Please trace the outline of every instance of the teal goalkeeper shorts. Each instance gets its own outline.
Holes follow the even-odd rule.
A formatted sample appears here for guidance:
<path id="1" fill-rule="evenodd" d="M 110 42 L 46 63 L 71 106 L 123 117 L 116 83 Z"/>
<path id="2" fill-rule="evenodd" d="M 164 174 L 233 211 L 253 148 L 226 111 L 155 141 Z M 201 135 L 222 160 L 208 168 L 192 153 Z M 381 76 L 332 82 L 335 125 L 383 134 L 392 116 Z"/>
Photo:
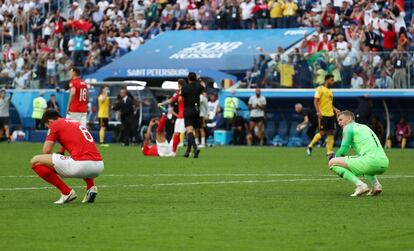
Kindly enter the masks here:
<path id="1" fill-rule="evenodd" d="M 365 174 L 370 175 L 375 175 L 384 173 L 387 169 L 389 164 L 389 161 L 387 157 L 382 155 L 381 156 L 377 156 L 373 155 L 373 156 L 366 155 L 364 156 L 349 156 L 345 157 L 345 161 L 348 166 L 349 170 L 353 173 L 358 176 L 361 176 Z"/>

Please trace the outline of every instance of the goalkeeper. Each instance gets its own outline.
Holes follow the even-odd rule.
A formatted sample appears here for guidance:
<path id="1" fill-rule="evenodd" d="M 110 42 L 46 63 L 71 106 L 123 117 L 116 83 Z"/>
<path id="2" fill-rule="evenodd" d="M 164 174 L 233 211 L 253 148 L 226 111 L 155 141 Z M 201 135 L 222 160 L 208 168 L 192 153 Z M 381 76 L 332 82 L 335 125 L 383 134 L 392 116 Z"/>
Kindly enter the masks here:
<path id="1" fill-rule="evenodd" d="M 379 140 L 373 131 L 368 126 L 354 122 L 355 117 L 353 113 L 349 111 L 344 111 L 339 113 L 337 120 L 339 125 L 343 128 L 343 137 L 340 149 L 337 151 L 336 156 L 329 161 L 329 168 L 343 178 L 353 183 L 357 187 L 351 196 L 359 196 L 366 193 L 372 196 L 379 195 L 382 191 L 382 187 L 375 175 L 382 174 L 388 169 L 389 161 L 381 145 Z M 363 176 L 372 184 L 372 188 L 369 189 L 368 185 L 359 179 L 358 176 Z M 355 152 L 356 156 L 346 156 L 351 146 Z"/>

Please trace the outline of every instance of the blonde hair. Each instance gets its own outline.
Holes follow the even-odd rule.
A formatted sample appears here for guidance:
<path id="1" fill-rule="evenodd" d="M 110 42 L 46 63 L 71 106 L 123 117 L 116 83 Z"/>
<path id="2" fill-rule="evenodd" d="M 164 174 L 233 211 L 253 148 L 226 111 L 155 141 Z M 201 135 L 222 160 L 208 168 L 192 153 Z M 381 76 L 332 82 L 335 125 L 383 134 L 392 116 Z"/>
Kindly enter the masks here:
<path id="1" fill-rule="evenodd" d="M 355 120 L 355 116 L 354 113 L 348 110 L 343 110 L 345 111 L 341 111 L 338 115 L 338 117 L 342 115 L 347 116 L 352 118 L 352 120 Z"/>

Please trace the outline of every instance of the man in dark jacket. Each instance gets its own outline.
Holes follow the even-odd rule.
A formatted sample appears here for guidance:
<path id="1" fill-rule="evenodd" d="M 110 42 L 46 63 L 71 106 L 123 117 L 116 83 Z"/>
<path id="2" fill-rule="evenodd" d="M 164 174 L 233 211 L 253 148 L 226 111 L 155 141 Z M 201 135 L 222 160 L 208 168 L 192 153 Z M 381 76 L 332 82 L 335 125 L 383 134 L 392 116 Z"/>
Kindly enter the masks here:
<path id="1" fill-rule="evenodd" d="M 118 98 L 118 100 L 114 106 L 113 109 L 115 110 L 119 110 L 121 114 L 122 131 L 121 136 L 121 141 L 123 142 L 124 146 L 128 146 L 129 144 L 130 138 L 132 134 L 133 124 L 133 119 L 134 111 L 133 107 L 134 101 L 133 97 L 127 92 L 126 88 L 121 88 Z"/>
<path id="2" fill-rule="evenodd" d="M 361 124 L 365 124 L 367 125 L 370 120 L 371 114 L 372 114 L 373 106 L 372 101 L 369 99 L 367 94 L 359 98 L 358 106 L 354 113 L 356 122 Z"/>

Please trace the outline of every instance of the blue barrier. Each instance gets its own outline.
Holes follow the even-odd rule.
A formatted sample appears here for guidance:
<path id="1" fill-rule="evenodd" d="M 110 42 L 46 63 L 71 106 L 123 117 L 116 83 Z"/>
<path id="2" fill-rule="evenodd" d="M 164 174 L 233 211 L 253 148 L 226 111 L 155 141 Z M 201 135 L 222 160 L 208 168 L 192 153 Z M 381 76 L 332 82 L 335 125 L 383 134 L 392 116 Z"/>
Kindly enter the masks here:
<path id="1" fill-rule="evenodd" d="M 215 144 L 220 145 L 225 145 L 230 144 L 231 140 L 232 140 L 233 132 L 231 131 L 219 130 L 215 130 L 214 133 L 214 140 Z"/>
<path id="2" fill-rule="evenodd" d="M 39 90 L 18 90 L 13 91 L 13 95 L 12 102 L 17 112 L 21 122 L 23 128 L 34 128 L 34 120 L 32 119 L 33 105 L 33 99 L 39 96 Z M 64 117 L 68 101 L 68 96 L 69 96 L 67 92 L 58 92 L 55 90 L 44 90 L 45 92 L 44 98 L 48 101 L 51 94 L 55 94 L 57 103 L 59 104 L 59 111 Z"/>

